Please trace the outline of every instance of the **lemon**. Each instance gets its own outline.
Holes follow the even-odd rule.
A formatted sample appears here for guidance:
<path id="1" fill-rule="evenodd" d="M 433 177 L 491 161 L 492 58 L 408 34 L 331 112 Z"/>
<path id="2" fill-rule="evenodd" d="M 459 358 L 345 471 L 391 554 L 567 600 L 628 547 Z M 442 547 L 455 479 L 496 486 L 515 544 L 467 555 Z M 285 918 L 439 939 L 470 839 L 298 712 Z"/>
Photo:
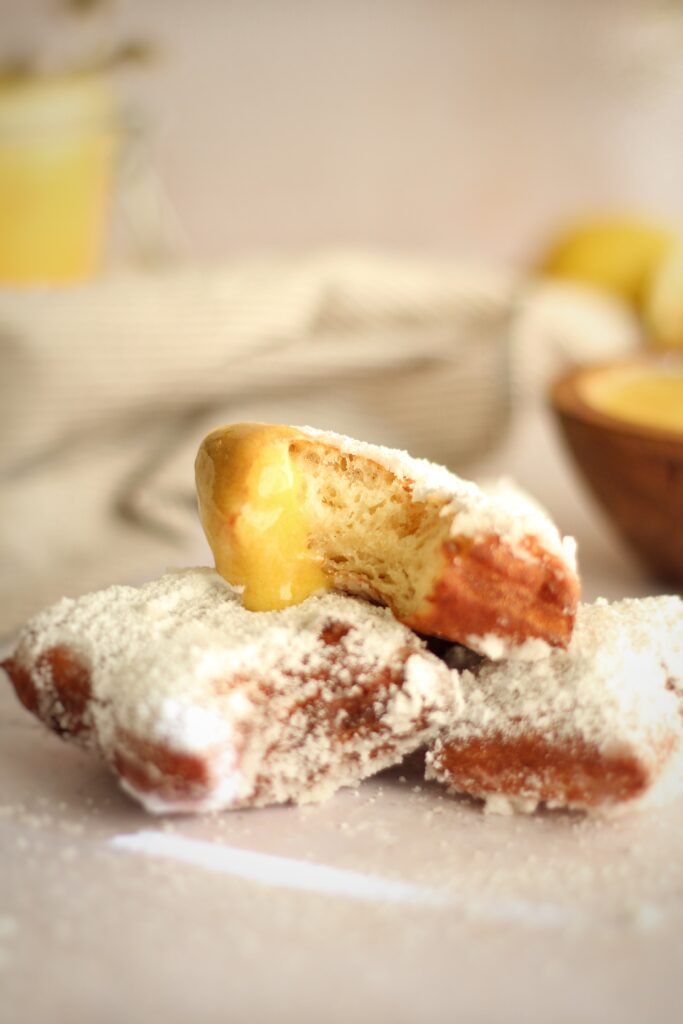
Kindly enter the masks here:
<path id="1" fill-rule="evenodd" d="M 683 240 L 680 241 L 667 253 L 653 273 L 644 294 L 642 314 L 648 339 L 655 347 L 672 348 L 683 348 Z"/>
<path id="2" fill-rule="evenodd" d="M 551 247 L 540 267 L 542 274 L 577 281 L 611 292 L 637 307 L 641 302 L 649 280 L 655 270 L 674 245 L 674 233 L 662 226 L 644 220 L 630 219 L 625 217 L 588 221 L 578 224 L 559 237 Z"/>

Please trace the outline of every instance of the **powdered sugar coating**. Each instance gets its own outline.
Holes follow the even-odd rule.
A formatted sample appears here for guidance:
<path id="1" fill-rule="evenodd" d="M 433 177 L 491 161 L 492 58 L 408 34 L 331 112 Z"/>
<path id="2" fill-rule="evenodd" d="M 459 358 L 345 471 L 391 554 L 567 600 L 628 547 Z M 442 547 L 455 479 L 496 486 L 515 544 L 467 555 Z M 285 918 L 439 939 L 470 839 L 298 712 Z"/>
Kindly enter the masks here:
<path id="1" fill-rule="evenodd" d="M 482 740 L 515 750 L 515 742 L 534 736 L 556 748 L 594 750 L 600 757 L 624 757 L 637 764 L 654 783 L 664 765 L 662 753 L 681 746 L 683 699 L 683 602 L 677 597 L 660 597 L 580 606 L 572 639 L 567 651 L 551 649 L 545 658 L 529 662 L 483 663 L 459 673 L 465 704 L 464 712 L 451 723 L 428 754 L 428 776 L 447 782 L 452 781 L 442 765 L 445 749 L 455 750 L 452 759 L 457 771 L 457 751 Z M 519 763 L 517 781 L 523 780 L 521 791 L 495 793 L 477 788 L 476 782 L 466 791 L 491 799 L 493 803 L 530 811 L 539 800 L 533 796 L 540 782 Z"/>
<path id="2" fill-rule="evenodd" d="M 482 636 L 472 635 L 466 638 L 466 645 L 492 661 L 501 661 L 507 659 L 514 659 L 520 661 L 538 661 L 546 658 L 553 648 L 547 643 L 539 638 L 529 638 L 521 644 L 511 643 L 506 637 L 493 633 L 489 633 Z"/>
<path id="3" fill-rule="evenodd" d="M 116 586 L 75 600 L 65 599 L 35 617 L 22 631 L 13 661 L 29 673 L 37 692 L 39 716 L 68 735 L 73 732 L 71 714 L 61 706 L 49 668 L 40 660 L 46 651 L 64 647 L 89 671 L 90 691 L 85 727 L 73 737 L 99 749 L 121 777 L 124 786 L 153 811 L 218 809 L 224 807 L 319 799 L 397 761 L 432 736 L 456 709 L 460 692 L 445 666 L 387 612 L 350 597 L 326 593 L 280 612 L 249 613 L 241 605 L 238 593 L 211 569 L 193 569 L 170 574 L 139 588 Z M 193 791 L 171 792 L 163 779 L 165 754 L 186 760 L 199 780 Z"/>
<path id="4" fill-rule="evenodd" d="M 336 433 L 305 426 L 297 428 L 307 435 L 347 454 L 357 455 L 377 463 L 401 480 L 408 482 L 414 501 L 443 501 L 442 515 L 452 519 L 450 533 L 454 537 L 482 538 L 492 534 L 499 537 L 512 548 L 519 558 L 534 558 L 524 541 L 534 537 L 545 550 L 560 557 L 572 572 L 576 570 L 576 544 L 572 537 L 563 538 L 543 508 L 508 479 L 490 483 L 485 490 L 474 483 L 463 479 L 442 466 L 425 459 L 414 458 L 404 451 L 358 441 Z"/>

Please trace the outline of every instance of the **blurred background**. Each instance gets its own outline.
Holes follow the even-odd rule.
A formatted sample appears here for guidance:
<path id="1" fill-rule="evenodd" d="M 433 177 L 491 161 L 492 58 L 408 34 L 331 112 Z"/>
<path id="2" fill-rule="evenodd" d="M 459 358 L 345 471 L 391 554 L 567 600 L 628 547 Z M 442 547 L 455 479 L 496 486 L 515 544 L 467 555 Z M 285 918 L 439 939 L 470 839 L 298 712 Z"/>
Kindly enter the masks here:
<path id="1" fill-rule="evenodd" d="M 117 580 L 139 580 L 169 565 L 209 559 L 193 509 L 192 457 L 203 432 L 229 419 L 256 418 L 312 423 L 407 448 L 476 476 L 510 471 L 540 495 L 566 530 L 580 533 L 594 512 L 579 496 L 543 409 L 548 384 L 574 362 L 620 358 L 652 348 L 676 349 L 683 337 L 682 266 L 677 233 L 683 221 L 683 2 L 648 0 L 575 1 L 433 0 L 193 0 L 0 0 L 0 469 L 0 632 L 10 630 L 45 601 Z M 614 568 L 614 591 L 637 590 L 639 575 L 599 518 L 586 532 L 585 549 Z"/>
<path id="2" fill-rule="evenodd" d="M 529 261 L 557 227 L 590 211 L 637 209 L 669 219 L 683 217 L 683 154 L 678 146 L 683 98 L 683 4 L 674 0 L 611 0 L 607 3 L 480 0 L 346 0 L 255 0 L 247 4 L 217 0 L 100 0 L 2 0 L 2 51 L 5 62 L 26 61 L 37 70 L 56 72 L 95 63 L 106 54 L 124 56 L 111 84 L 137 127 L 142 123 L 153 171 L 162 183 L 179 255 L 194 260 L 222 259 L 256 249 L 300 250 L 323 245 L 369 245 L 422 253 Z"/>

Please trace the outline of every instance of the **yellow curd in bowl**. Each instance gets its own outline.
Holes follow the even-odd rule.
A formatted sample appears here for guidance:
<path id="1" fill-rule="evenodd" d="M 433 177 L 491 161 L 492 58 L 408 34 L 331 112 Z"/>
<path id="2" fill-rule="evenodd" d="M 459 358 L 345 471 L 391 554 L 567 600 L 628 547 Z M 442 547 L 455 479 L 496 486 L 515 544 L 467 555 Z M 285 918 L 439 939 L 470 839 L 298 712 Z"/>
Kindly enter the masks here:
<path id="1" fill-rule="evenodd" d="M 595 410 L 623 421 L 641 426 L 683 433 L 683 363 L 674 368 L 658 367 L 624 367 L 588 375 L 584 379 L 580 385 L 581 398 Z"/>

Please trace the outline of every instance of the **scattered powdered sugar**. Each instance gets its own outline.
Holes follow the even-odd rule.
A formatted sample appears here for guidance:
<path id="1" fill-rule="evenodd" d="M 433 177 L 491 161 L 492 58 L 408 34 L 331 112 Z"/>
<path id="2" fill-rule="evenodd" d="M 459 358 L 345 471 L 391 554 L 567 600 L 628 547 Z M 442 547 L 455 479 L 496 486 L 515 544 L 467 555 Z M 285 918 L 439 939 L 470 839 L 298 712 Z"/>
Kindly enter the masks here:
<path id="1" fill-rule="evenodd" d="M 446 705 L 435 708 L 433 698 L 434 685 L 432 664 L 419 656 L 411 655 L 405 664 L 405 682 L 393 698 L 385 716 L 385 722 L 395 734 L 402 735 L 409 733 L 424 712 L 425 707 L 430 707 L 430 721 L 433 726 L 444 727 L 453 714 L 459 714 L 462 710 L 462 701 L 459 684 L 456 677 L 453 681 L 452 700 Z"/>
<path id="2" fill-rule="evenodd" d="M 499 738 L 501 742 L 532 736 L 565 746 L 577 741 L 608 756 L 624 755 L 643 765 L 654 778 L 660 774 L 662 752 L 680 747 L 683 686 L 683 602 L 677 597 L 658 597 L 580 606 L 572 640 L 567 650 L 551 649 L 543 659 L 524 662 L 517 660 L 497 664 L 485 662 L 459 673 L 466 708 L 461 716 L 454 720 L 429 755 L 430 773 L 445 780 L 434 767 L 445 745 L 463 746 L 482 737 Z M 681 774 L 671 757 L 666 784 L 657 788 L 664 792 L 681 792 Z M 508 809 L 515 804 L 495 797 L 486 797 L 490 809 Z M 534 779 L 529 778 L 529 786 L 533 791 Z"/>
<path id="3" fill-rule="evenodd" d="M 515 659 L 521 661 L 537 661 L 547 658 L 552 648 L 548 643 L 539 638 L 529 638 L 521 644 L 512 643 L 508 638 L 492 633 L 481 636 L 472 635 L 466 638 L 467 646 L 480 653 L 492 661 L 500 661 L 506 659 Z"/>
<path id="4" fill-rule="evenodd" d="M 461 479 L 444 467 L 425 459 L 414 458 L 405 451 L 367 443 L 330 431 L 321 430 L 308 426 L 296 427 L 303 433 L 318 440 L 322 443 L 351 455 L 356 455 L 379 464 L 400 479 L 409 481 L 413 484 L 412 493 L 416 500 L 421 501 L 433 496 L 438 496 L 448 499 L 453 498 L 456 493 L 464 498 L 479 493 L 479 488 L 473 483 Z"/>
<path id="5" fill-rule="evenodd" d="M 661 730 L 676 712 L 676 701 L 666 686 L 668 674 L 662 663 L 670 651 L 675 654 L 683 639 L 683 601 L 667 597 L 580 605 L 573 637 L 567 650 L 549 649 L 547 658 L 525 663 L 513 661 L 500 665 L 482 665 L 474 674 L 466 670 L 461 677 L 466 703 L 463 728 L 485 726 L 489 731 L 524 732 L 531 728 L 566 736 L 580 735 L 585 741 L 600 747 Z"/>
<path id="6" fill-rule="evenodd" d="M 143 765 L 148 792 L 142 792 L 137 780 L 126 775 L 125 786 L 152 810 L 211 809 L 237 804 L 316 799 L 393 763 L 425 741 L 458 701 L 458 688 L 444 663 L 424 649 L 424 644 L 386 610 L 346 596 L 324 593 L 279 612 L 246 612 L 236 591 L 212 569 L 192 569 L 169 574 L 140 588 L 116 586 L 75 600 L 64 599 L 29 622 L 20 637 L 14 660 L 30 672 L 38 693 L 40 717 L 70 730 L 70 710 L 63 707 L 49 667 L 39 656 L 54 647 L 67 648 L 89 671 L 91 692 L 86 726 L 75 738 L 100 748 L 110 764 L 122 755 L 139 757 L 131 736 L 171 752 L 199 756 L 209 780 L 200 798 L 171 800 L 158 761 L 148 758 Z"/>
<path id="7" fill-rule="evenodd" d="M 487 814 L 493 814 L 501 816 L 512 816 L 516 814 L 527 814 L 534 813 L 538 807 L 539 801 L 532 798 L 524 798 L 494 793 L 496 794 L 487 794 L 485 798 L 484 811 Z"/>
<path id="8" fill-rule="evenodd" d="M 505 479 L 488 484 L 485 491 L 473 482 L 464 480 L 444 467 L 423 459 L 414 458 L 404 451 L 361 442 L 336 433 L 306 426 L 297 428 L 305 434 L 345 453 L 362 457 L 379 464 L 400 479 L 410 483 L 414 501 L 443 501 L 442 515 L 452 518 L 450 535 L 477 538 L 492 534 L 504 540 L 520 558 L 533 559 L 525 543 L 529 537 L 536 538 L 545 550 L 558 556 L 573 572 L 576 567 L 576 546 L 573 538 L 563 538 L 541 505 L 509 480 Z"/>
<path id="9" fill-rule="evenodd" d="M 668 685 L 681 699 L 681 708 L 683 712 L 683 600 L 674 594 L 657 597 L 638 599 L 626 599 L 618 603 L 619 607 L 628 618 L 630 632 L 639 647 L 654 649 L 666 673 Z M 605 598 L 599 598 L 595 605 L 601 608 L 610 607 Z"/>

